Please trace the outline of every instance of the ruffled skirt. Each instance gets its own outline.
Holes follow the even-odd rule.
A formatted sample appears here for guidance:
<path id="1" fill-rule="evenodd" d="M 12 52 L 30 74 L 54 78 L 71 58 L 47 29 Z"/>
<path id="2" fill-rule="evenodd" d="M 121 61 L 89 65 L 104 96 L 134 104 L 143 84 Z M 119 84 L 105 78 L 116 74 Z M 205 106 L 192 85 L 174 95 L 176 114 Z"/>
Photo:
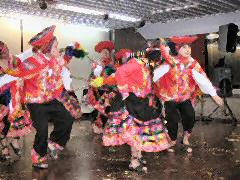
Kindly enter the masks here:
<path id="1" fill-rule="evenodd" d="M 171 146 L 170 143 L 171 141 L 168 135 L 167 130 L 164 125 L 161 119 L 159 118 L 147 121 L 141 121 L 137 119 L 130 115 L 124 120 L 123 119 L 122 128 L 122 135 L 123 141 L 127 143 L 129 145 L 140 151 L 151 152 L 157 152 L 162 151 L 167 149 Z"/>
<path id="2" fill-rule="evenodd" d="M 11 118 L 10 123 L 10 127 L 7 134 L 7 137 L 20 137 L 24 136 L 28 134 L 32 131 L 32 122 L 30 116 L 30 114 L 28 110 L 21 110 L 17 112 L 16 112 L 12 115 L 10 115 Z M 5 125 L 1 118 L 0 123 L 0 130 L 2 131 Z M 2 118 L 8 114 L 4 113 L 4 116 L 1 116 Z M 8 111 L 7 111 L 8 113 L 10 112 Z"/>
<path id="3" fill-rule="evenodd" d="M 109 119 L 108 120 L 105 126 L 105 127 L 102 139 L 103 139 L 103 145 L 106 146 L 115 146 L 125 144 L 125 143 L 122 137 L 122 121 L 128 117 L 128 113 L 125 108 L 123 108 L 119 110 L 120 111 L 110 113 Z"/>

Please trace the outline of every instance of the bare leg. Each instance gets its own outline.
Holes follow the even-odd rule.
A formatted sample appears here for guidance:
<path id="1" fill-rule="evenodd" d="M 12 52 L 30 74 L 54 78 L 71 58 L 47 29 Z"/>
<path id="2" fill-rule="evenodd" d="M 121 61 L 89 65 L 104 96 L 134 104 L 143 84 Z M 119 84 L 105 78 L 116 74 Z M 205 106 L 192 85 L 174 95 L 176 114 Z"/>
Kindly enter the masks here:
<path id="1" fill-rule="evenodd" d="M 138 150 L 133 147 L 131 147 L 131 162 L 129 166 L 130 169 L 134 171 L 143 172 L 147 173 L 145 172 L 147 172 L 147 167 L 144 167 L 141 163 L 139 159 L 142 157 L 141 153 L 142 152 Z"/>
<path id="2" fill-rule="evenodd" d="M 184 134 L 183 140 L 183 144 L 187 146 L 186 151 L 189 153 L 193 152 L 192 151 L 192 147 L 191 149 L 189 139 L 191 134 L 187 131 L 185 131 Z"/>

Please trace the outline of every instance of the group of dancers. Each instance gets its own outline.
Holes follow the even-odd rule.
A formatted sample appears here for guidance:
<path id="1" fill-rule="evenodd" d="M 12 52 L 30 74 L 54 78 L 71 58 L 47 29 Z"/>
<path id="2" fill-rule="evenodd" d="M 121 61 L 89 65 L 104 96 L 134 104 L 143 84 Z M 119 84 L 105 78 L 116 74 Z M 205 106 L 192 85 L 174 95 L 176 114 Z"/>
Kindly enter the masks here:
<path id="1" fill-rule="evenodd" d="M 193 151 L 189 140 L 195 121 L 195 114 L 193 106 L 200 91 L 211 96 L 218 106 L 223 106 L 223 101 L 217 94 L 215 89 L 197 61 L 191 57 L 191 43 L 197 40 L 197 36 L 184 36 L 182 37 L 173 37 L 167 40 L 161 39 L 161 43 L 154 43 L 150 44 L 143 56 L 133 57 L 130 49 L 121 49 L 114 54 L 114 44 L 110 41 L 99 42 L 95 47 L 95 51 L 99 53 L 102 58 L 93 62 L 91 76 L 88 81 L 89 85 L 87 92 L 88 103 L 95 109 L 95 119 L 92 125 L 94 133 L 102 134 L 103 146 L 116 146 L 126 144 L 131 147 L 131 156 L 129 169 L 134 171 L 147 172 L 146 161 L 142 156 L 142 151 L 149 152 L 157 152 L 165 150 L 173 152 L 177 141 L 178 125 L 179 120 L 182 121 L 184 133 L 181 141 L 189 154 Z M 10 54 L 7 46 L 4 42 L 0 42 L 0 65 L 1 69 L 0 90 L 0 106 L 1 110 L 0 119 L 0 126 L 1 132 L 0 141 L 2 158 L 9 161 L 10 157 L 9 148 L 13 149 L 16 155 L 21 156 L 21 148 L 18 140 L 35 129 L 36 133 L 31 154 L 33 166 L 37 168 L 48 168 L 48 158 L 58 160 L 58 155 L 64 148 L 69 140 L 74 120 L 81 117 L 81 103 L 72 95 L 71 80 L 71 74 L 68 67 L 72 57 L 83 57 L 79 42 L 69 46 L 63 51 L 59 51 L 57 39 L 54 35 L 55 25 L 45 29 L 33 37 L 29 42 L 31 49 L 19 55 L 14 56 Z M 53 130 L 48 139 L 48 123 L 50 119 L 54 125 Z"/>

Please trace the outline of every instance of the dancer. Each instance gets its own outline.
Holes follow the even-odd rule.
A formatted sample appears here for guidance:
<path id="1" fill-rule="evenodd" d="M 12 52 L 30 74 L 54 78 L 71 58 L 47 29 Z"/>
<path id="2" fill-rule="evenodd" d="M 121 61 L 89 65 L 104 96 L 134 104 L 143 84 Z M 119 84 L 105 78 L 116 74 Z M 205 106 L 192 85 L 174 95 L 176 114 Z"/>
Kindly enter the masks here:
<path id="1" fill-rule="evenodd" d="M 110 41 L 100 41 L 95 47 L 95 51 L 99 53 L 101 57 L 99 62 L 97 62 L 98 64 L 93 65 L 95 66 L 93 70 L 93 76 L 92 80 L 100 76 L 104 77 L 104 78 L 109 76 L 115 72 L 114 61 L 113 63 L 112 56 L 112 52 L 114 49 L 114 44 Z M 105 112 L 105 109 L 108 104 L 107 105 L 108 100 L 106 96 L 104 96 L 106 89 L 102 87 L 97 87 L 93 85 L 89 90 L 89 95 L 90 103 L 91 101 L 93 106 L 98 112 L 98 114 L 94 123 L 93 124 L 93 129 L 95 133 L 99 134 L 103 132 L 103 129 L 107 121 L 107 116 Z"/>
<path id="2" fill-rule="evenodd" d="M 22 98 L 23 103 L 26 104 L 31 116 L 36 132 L 32 153 L 32 158 L 33 166 L 39 168 L 48 168 L 47 157 L 47 147 L 52 158 L 57 159 L 58 157 L 58 152 L 63 149 L 70 137 L 71 130 L 74 119 L 64 106 L 58 99 L 61 97 L 63 90 L 63 84 L 61 74 L 64 63 L 62 58 L 59 58 L 60 54 L 57 48 L 58 44 L 56 37 L 52 36 L 56 26 L 52 26 L 45 29 L 32 38 L 29 42 L 33 48 L 33 55 L 20 64 L 17 70 L 6 70 L 9 74 L 20 77 L 24 82 L 24 86 L 23 90 L 24 94 Z M 53 119 L 54 128 L 48 141 L 48 120 Z"/>
<path id="3" fill-rule="evenodd" d="M 129 63 L 123 65 L 117 69 L 115 77 L 117 82 L 117 86 L 122 95 L 127 112 L 128 111 L 129 115 L 126 119 L 122 120 L 122 137 L 124 142 L 131 146 L 131 162 L 129 166 L 130 169 L 136 171 L 145 172 L 147 171 L 146 162 L 142 157 L 141 151 L 150 152 L 158 152 L 166 149 L 170 147 L 168 134 L 160 117 L 159 112 L 149 105 L 149 100 L 148 95 L 152 92 L 151 83 L 150 71 L 146 68 L 144 63 L 140 60 L 134 58 L 127 62 Z"/>
<path id="4" fill-rule="evenodd" d="M 12 57 L 9 53 L 8 46 L 4 43 L 0 41 L 0 63 L 2 74 L 0 78 L 0 102 L 2 111 L 0 121 L 1 136 L 2 154 L 2 160 L 10 160 L 11 157 L 9 149 L 11 147 L 16 155 L 21 156 L 21 148 L 19 143 L 20 137 L 21 137 L 31 132 L 31 123 L 28 111 L 23 109 L 20 101 L 22 94 L 21 89 L 22 91 L 22 85 L 21 80 L 17 78 L 7 74 L 4 69 L 9 68 L 14 68 L 21 62 L 20 58 L 26 56 L 26 53 L 22 53 L 16 57 Z"/>
<path id="5" fill-rule="evenodd" d="M 217 94 L 215 89 L 212 84 L 209 80 L 199 64 L 196 60 L 191 57 L 191 49 L 190 44 L 198 38 L 195 36 L 184 36 L 182 37 L 172 37 L 171 41 L 175 43 L 178 54 L 177 56 L 171 56 L 169 53 L 169 49 L 165 46 L 161 44 L 161 51 L 162 55 L 165 60 L 165 63 L 161 65 L 154 71 L 154 75 L 153 80 L 155 83 L 155 92 L 159 99 L 164 102 L 165 111 L 166 115 L 167 125 L 169 135 L 172 141 L 172 145 L 176 144 L 178 128 L 178 122 L 181 118 L 182 121 L 184 133 L 182 141 L 186 148 L 187 152 L 192 152 L 192 149 L 189 140 L 192 130 L 194 126 L 195 118 L 195 112 L 193 106 L 195 102 L 197 95 L 199 95 L 200 89 L 203 93 L 210 94 L 213 99 L 219 106 L 223 106 L 223 101 Z M 171 147 L 170 151 L 175 151 Z"/>
<path id="6" fill-rule="evenodd" d="M 108 118 L 107 122 L 105 126 L 102 139 L 103 139 L 103 145 L 106 146 L 115 146 L 125 144 L 125 142 L 122 137 L 122 120 L 126 119 L 129 115 L 124 104 L 123 99 L 121 94 L 118 90 L 116 84 L 116 80 L 114 76 L 110 76 L 112 77 L 106 77 L 103 81 L 103 85 L 107 85 L 111 87 L 107 88 L 110 90 L 107 92 L 109 101 L 109 105 L 106 109 L 107 114 Z M 115 56 L 116 64 L 118 64 L 118 68 L 119 67 L 123 64 L 127 63 L 128 60 L 132 51 L 127 49 L 120 49 L 116 54 Z"/>

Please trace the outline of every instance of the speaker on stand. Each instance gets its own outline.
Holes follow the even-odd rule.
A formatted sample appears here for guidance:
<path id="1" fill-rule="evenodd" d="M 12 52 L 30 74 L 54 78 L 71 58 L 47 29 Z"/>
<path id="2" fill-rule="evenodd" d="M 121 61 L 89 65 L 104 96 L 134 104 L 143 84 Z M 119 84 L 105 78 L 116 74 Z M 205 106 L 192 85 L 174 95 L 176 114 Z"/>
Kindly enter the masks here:
<path id="1" fill-rule="evenodd" d="M 227 66 L 225 62 L 223 58 L 223 66 L 221 67 L 216 67 L 214 70 L 214 80 L 215 84 L 219 87 L 218 95 L 222 97 L 224 101 L 224 112 L 225 116 L 230 116 L 232 120 L 233 125 L 236 125 L 237 121 L 237 120 L 228 104 L 226 97 L 232 96 L 232 73 L 231 68 L 227 67 Z M 228 52 L 232 53 L 236 51 L 237 39 L 237 34 L 239 30 L 237 25 L 231 23 L 229 24 L 220 26 L 219 29 L 218 49 L 220 51 L 228 53 Z M 211 116 L 220 108 L 216 107 L 205 119 L 208 120 L 212 120 Z"/>

